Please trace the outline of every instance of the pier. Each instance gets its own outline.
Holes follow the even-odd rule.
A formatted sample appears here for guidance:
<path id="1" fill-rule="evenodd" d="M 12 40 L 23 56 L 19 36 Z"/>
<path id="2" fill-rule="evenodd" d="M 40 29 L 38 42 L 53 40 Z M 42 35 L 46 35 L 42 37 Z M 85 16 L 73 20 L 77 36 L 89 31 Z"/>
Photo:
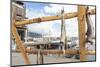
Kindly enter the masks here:
<path id="1" fill-rule="evenodd" d="M 64 13 L 64 8 L 62 11 L 61 15 L 55 16 L 48 16 L 33 18 L 32 19 L 20 20 L 17 21 L 16 18 L 16 11 L 13 11 L 12 16 L 12 29 L 11 27 L 12 39 L 16 44 L 14 45 L 16 45 L 18 49 L 12 50 L 12 64 L 15 65 L 20 65 L 35 64 L 39 64 L 56 63 L 71 62 L 88 61 L 87 59 L 87 55 L 95 55 L 96 53 L 96 51 L 92 50 L 87 50 L 85 46 L 86 46 L 86 34 L 85 30 L 86 24 L 86 15 L 95 15 L 97 10 L 93 9 L 87 11 L 87 6 L 77 5 L 78 6 L 77 9 L 78 7 L 78 12 L 66 13 Z M 49 47 L 53 47 L 49 45 L 51 44 L 55 44 L 48 41 L 49 42 L 45 42 L 43 41 L 41 42 L 31 42 L 33 41 L 29 42 L 27 39 L 29 38 L 26 38 L 25 42 L 23 41 L 22 40 L 19 34 L 18 33 L 18 27 L 19 27 L 31 24 L 37 23 L 41 23 L 43 22 L 48 23 L 48 21 L 52 21 L 55 20 L 61 20 L 61 35 L 60 39 L 58 48 L 59 47 L 62 49 L 52 49 Z M 79 30 L 78 28 L 79 38 L 79 49 L 70 49 L 68 48 L 67 39 L 65 34 L 67 33 L 65 29 L 65 25 L 64 20 L 67 19 L 75 18 L 76 17 L 78 18 L 77 22 L 78 20 L 78 26 Z M 69 55 L 78 55 L 79 57 L 79 59 L 71 58 L 67 58 L 66 56 Z M 27 31 L 26 32 L 27 34 Z"/>

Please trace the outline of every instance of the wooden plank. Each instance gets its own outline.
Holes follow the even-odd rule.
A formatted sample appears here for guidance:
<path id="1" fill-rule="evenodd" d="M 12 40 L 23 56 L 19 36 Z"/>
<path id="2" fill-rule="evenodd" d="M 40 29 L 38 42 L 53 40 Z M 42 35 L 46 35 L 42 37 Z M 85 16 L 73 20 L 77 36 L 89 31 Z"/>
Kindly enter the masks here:
<path id="1" fill-rule="evenodd" d="M 21 42 L 21 38 L 20 38 L 16 28 L 15 23 L 14 25 L 15 21 L 16 15 L 13 15 L 12 26 L 12 34 L 15 39 L 16 44 L 18 47 L 23 57 L 26 64 L 30 64 L 30 62 L 28 56 L 26 52 L 26 50 L 24 46 L 22 40 Z M 14 14 L 15 14 L 15 13 L 14 12 Z"/>
<path id="2" fill-rule="evenodd" d="M 42 22 L 49 21 L 57 20 L 61 19 L 60 16 L 47 16 L 45 17 L 35 18 L 22 21 L 20 21 L 16 22 L 17 27 L 19 25 L 24 25 L 29 24 Z M 69 19 L 72 18 L 77 17 L 78 13 L 76 12 L 72 12 L 74 13 L 65 13 L 64 16 L 65 19 Z M 89 10 L 88 13 L 88 14 L 92 15 L 95 14 L 95 9 L 91 9 L 93 10 Z"/>
<path id="3" fill-rule="evenodd" d="M 42 52 L 41 53 L 45 55 L 52 54 L 64 54 L 63 50 L 42 50 Z M 66 51 L 65 49 L 65 54 L 80 54 L 79 51 L 80 50 L 71 50 L 67 49 Z M 93 50 L 89 51 L 91 50 L 86 50 L 85 54 L 88 55 L 95 55 L 96 52 Z M 26 51 L 27 53 L 38 54 L 39 50 L 29 50 L 27 49 Z M 13 50 L 13 52 L 20 52 L 20 50 Z"/>
<path id="4" fill-rule="evenodd" d="M 79 54 L 79 51 L 77 50 L 68 50 L 68 49 L 64 51 L 62 50 L 42 50 L 41 53 L 45 55 L 50 54 L 65 54 L 63 53 L 68 54 Z M 39 50 L 31 50 L 33 51 L 28 50 L 26 51 L 32 53 L 30 52 L 35 53 L 39 52 L 37 51 Z"/>
<path id="5" fill-rule="evenodd" d="M 85 45 L 85 33 L 86 35 L 85 31 L 85 27 L 86 15 L 86 6 L 78 6 L 78 20 L 79 34 L 79 38 L 80 52 L 80 61 L 86 61 L 86 57 L 85 52 L 86 52 Z"/>
<path id="6" fill-rule="evenodd" d="M 88 55 L 96 55 L 96 52 L 92 50 L 90 52 L 89 50 L 85 53 Z"/>
<path id="7" fill-rule="evenodd" d="M 45 55 L 50 54 L 64 54 L 64 51 L 62 50 L 42 50 L 41 53 Z M 79 54 L 79 51 L 77 50 L 71 50 L 67 49 L 66 51 L 65 49 L 65 54 Z M 29 53 L 30 53 L 36 54 L 40 51 L 36 49 L 34 50 L 28 50 L 27 48 L 26 52 Z M 13 52 L 21 52 L 18 50 L 13 50 Z"/>
<path id="8" fill-rule="evenodd" d="M 18 47 L 24 59 L 26 64 L 30 64 L 30 62 L 27 54 L 25 50 L 26 50 L 17 32 L 17 29 L 16 28 L 13 24 L 12 27 L 12 32 L 14 36 L 16 43 L 16 44 Z"/>

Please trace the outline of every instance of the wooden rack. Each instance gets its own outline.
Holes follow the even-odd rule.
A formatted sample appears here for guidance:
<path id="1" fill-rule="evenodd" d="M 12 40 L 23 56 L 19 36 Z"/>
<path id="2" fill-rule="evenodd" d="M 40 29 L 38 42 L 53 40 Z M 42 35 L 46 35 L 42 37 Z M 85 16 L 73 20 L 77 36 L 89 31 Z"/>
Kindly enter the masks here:
<path id="1" fill-rule="evenodd" d="M 23 44 L 23 42 L 21 40 L 20 36 L 18 34 L 16 26 L 17 27 L 18 26 L 30 24 L 34 23 L 38 23 L 48 21 L 58 20 L 61 18 L 58 16 L 50 16 L 37 18 L 29 19 L 21 21 L 15 21 L 16 19 L 15 20 L 16 16 L 14 15 L 13 14 L 12 25 L 12 32 L 13 38 L 15 38 L 16 45 L 18 46 L 19 50 L 16 50 L 16 51 L 21 53 L 26 64 L 31 64 L 29 58 L 28 59 L 28 54 L 26 53 L 31 53 L 38 54 L 39 51 L 40 51 L 40 55 L 43 54 L 41 55 L 54 54 L 79 54 L 80 56 L 80 61 L 86 61 L 86 57 L 88 57 L 85 55 L 93 55 L 97 52 L 93 51 L 87 51 L 85 48 L 85 20 L 86 22 L 85 15 L 86 13 L 92 15 L 96 14 L 96 13 L 95 9 L 89 10 L 90 11 L 86 12 L 86 6 L 78 6 L 78 12 L 69 13 L 65 13 L 64 16 L 65 19 L 68 19 L 76 17 L 78 18 L 78 22 L 79 32 L 79 41 L 80 49 L 78 50 L 67 50 L 63 51 L 59 50 L 41 50 L 41 51 L 39 50 L 27 50 Z M 43 62 L 38 63 L 41 64 L 43 64 Z M 41 59 L 40 60 L 41 62 Z"/>

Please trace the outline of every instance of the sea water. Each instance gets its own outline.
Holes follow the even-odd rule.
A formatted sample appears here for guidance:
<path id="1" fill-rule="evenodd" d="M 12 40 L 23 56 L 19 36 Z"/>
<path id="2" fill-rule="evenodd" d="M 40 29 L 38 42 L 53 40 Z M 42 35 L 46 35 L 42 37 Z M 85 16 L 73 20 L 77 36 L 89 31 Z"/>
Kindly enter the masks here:
<path id="1" fill-rule="evenodd" d="M 90 61 L 95 61 L 96 60 L 96 56 L 94 55 L 88 55 L 88 56 L 87 60 Z"/>

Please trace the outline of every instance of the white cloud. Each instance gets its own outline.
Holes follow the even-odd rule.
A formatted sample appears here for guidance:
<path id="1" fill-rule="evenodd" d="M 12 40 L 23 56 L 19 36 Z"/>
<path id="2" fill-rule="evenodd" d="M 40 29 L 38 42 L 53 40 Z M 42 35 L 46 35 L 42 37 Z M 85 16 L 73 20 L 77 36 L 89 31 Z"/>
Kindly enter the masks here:
<path id="1" fill-rule="evenodd" d="M 43 22 L 45 23 L 41 22 L 43 23 L 36 23 L 28 25 L 27 24 L 29 31 L 33 32 L 32 31 L 38 32 L 41 33 L 45 32 L 43 33 L 47 33 L 49 29 L 50 23 Z"/>
<path id="2" fill-rule="evenodd" d="M 95 9 L 95 6 L 89 6 L 89 9 Z"/>
<path id="3" fill-rule="evenodd" d="M 27 26 L 29 31 L 34 32 L 36 32 L 49 35 L 50 34 L 52 36 L 59 36 L 60 34 L 60 27 L 56 28 L 54 28 L 54 24 L 59 24 L 60 25 L 61 24 L 59 20 L 55 20 L 57 21 L 49 21 L 48 23 L 46 22 L 36 23 L 28 25 Z"/>
<path id="4" fill-rule="evenodd" d="M 72 12 L 78 11 L 77 10 L 77 6 L 75 5 L 67 5 L 55 4 L 50 4 L 50 6 L 45 6 L 44 9 L 45 13 L 53 14 L 57 14 L 55 15 L 60 14 L 61 10 L 64 8 L 65 13 Z"/>
<path id="5" fill-rule="evenodd" d="M 59 14 L 62 8 L 63 7 L 64 7 L 65 13 L 73 12 L 77 12 L 77 6 L 75 5 L 62 5 L 50 4 L 50 6 L 45 6 L 41 11 L 43 12 L 38 12 L 26 9 L 28 10 L 26 12 L 28 17 L 31 18 L 35 18 L 39 17 L 48 16 L 51 14 L 56 14 L 56 16 L 58 12 Z M 56 20 L 54 21 L 50 21 L 39 23 L 37 23 L 29 25 L 28 26 L 29 31 L 34 32 L 32 31 L 41 33 L 45 34 L 48 34 L 50 31 L 51 36 L 60 36 L 60 34 L 61 28 L 60 30 L 61 26 L 60 28 L 61 21 L 60 20 Z M 73 18 L 71 19 L 67 19 L 66 22 L 66 35 L 69 36 L 78 36 L 78 23 L 77 18 Z M 94 26 L 95 26 L 95 17 L 93 16 L 91 16 Z M 59 27 L 57 28 L 53 26 L 57 24 L 59 24 Z M 95 7 L 90 7 L 91 9 Z"/>
<path id="6" fill-rule="evenodd" d="M 44 9 L 45 13 L 56 14 L 62 10 L 60 9 L 62 9 L 60 5 L 54 4 L 50 4 L 50 6 L 45 6 Z"/>
<path id="7" fill-rule="evenodd" d="M 66 22 L 66 35 L 70 37 L 71 36 L 77 36 L 78 38 L 78 23 L 77 18 L 73 18 L 71 19 L 67 19 Z"/>
<path id="8" fill-rule="evenodd" d="M 30 18 L 28 19 L 34 18 L 46 16 L 45 14 L 41 12 L 37 12 L 30 9 L 26 9 L 26 17 Z"/>

